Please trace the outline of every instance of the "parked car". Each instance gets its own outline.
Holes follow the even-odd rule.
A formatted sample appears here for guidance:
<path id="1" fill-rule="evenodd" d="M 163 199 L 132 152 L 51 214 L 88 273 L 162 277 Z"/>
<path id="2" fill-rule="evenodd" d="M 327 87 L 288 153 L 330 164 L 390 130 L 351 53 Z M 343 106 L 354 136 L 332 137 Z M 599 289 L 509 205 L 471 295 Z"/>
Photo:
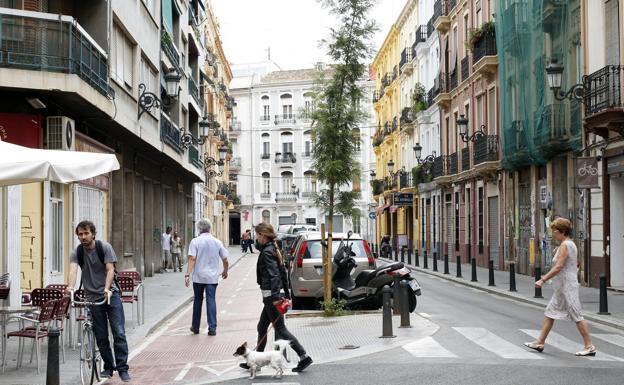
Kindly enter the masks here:
<path id="1" fill-rule="evenodd" d="M 288 256 L 289 264 L 289 275 L 290 289 L 294 308 L 300 308 L 304 302 L 310 302 L 323 296 L 323 274 L 321 240 L 321 232 L 303 232 L 297 239 L 292 254 Z M 355 278 L 361 271 L 376 268 L 376 261 L 367 242 L 358 234 L 353 234 L 349 240 L 356 255 L 354 257 L 357 266 L 353 270 L 351 274 Z M 332 241 L 332 255 L 342 246 L 343 238 L 346 242 L 347 233 L 334 233 Z"/>

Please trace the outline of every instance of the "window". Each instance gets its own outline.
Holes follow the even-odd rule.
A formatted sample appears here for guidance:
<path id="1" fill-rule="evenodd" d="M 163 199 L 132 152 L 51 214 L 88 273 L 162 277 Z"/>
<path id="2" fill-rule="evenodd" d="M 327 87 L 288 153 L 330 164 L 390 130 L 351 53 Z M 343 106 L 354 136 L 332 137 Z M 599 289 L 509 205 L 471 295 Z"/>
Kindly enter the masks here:
<path id="1" fill-rule="evenodd" d="M 484 196 L 483 198 L 484 188 L 479 186 L 478 191 L 478 250 L 480 254 L 483 253 L 484 245 L 483 247 L 484 225 Z"/>
<path id="2" fill-rule="evenodd" d="M 468 13 L 464 15 L 464 40 L 465 42 L 468 41 L 469 30 L 468 17 L 469 17 Z M 465 55 L 466 57 L 467 55 L 467 51 Z"/>
<path id="3" fill-rule="evenodd" d="M 454 112 L 453 116 L 451 132 L 453 133 L 452 138 L 453 136 L 453 144 L 455 153 L 458 149 L 457 142 L 458 144 L 458 138 L 457 125 L 458 113 Z"/>
<path id="4" fill-rule="evenodd" d="M 304 187 L 303 185 L 304 192 L 309 193 L 315 193 L 316 191 L 316 176 L 314 172 L 312 171 L 306 171 L 304 174 Z"/>
<path id="5" fill-rule="evenodd" d="M 282 107 L 282 118 L 285 119 L 292 119 L 292 95 L 288 94 L 285 94 L 280 96 Z"/>
<path id="6" fill-rule="evenodd" d="M 270 223 L 270 211 L 268 210 L 263 210 L 262 213 L 262 221 L 265 223 Z"/>
<path id="7" fill-rule="evenodd" d="M 360 130 L 356 128 L 353 130 L 353 134 L 356 141 L 355 148 L 358 153 L 361 149 Z"/>
<path id="8" fill-rule="evenodd" d="M 290 172 L 284 172 L 281 174 L 282 182 L 282 192 L 285 193 L 291 193 L 291 187 L 293 183 L 293 174 Z"/>
<path id="9" fill-rule="evenodd" d="M 488 91 L 488 107 L 487 105 L 488 113 L 488 120 L 486 125 L 487 127 L 487 132 L 494 134 L 496 133 L 497 124 L 496 111 L 496 90 L 497 89 L 493 88 Z"/>
<path id="10" fill-rule="evenodd" d="M 114 25 L 113 32 L 113 42 L 111 52 L 112 59 L 111 61 L 114 66 L 114 71 L 111 75 L 117 82 L 129 89 L 132 89 L 133 85 L 133 51 L 134 47 L 120 28 L 116 25 Z"/>
<path id="11" fill-rule="evenodd" d="M 476 112 L 475 110 L 476 115 L 477 127 L 481 127 L 484 123 L 483 118 L 484 118 L 483 109 L 483 95 L 479 95 L 476 99 Z"/>
<path id="12" fill-rule="evenodd" d="M 63 250 L 63 242 L 64 236 L 63 231 L 64 227 L 63 198 L 63 185 L 55 182 L 50 182 L 50 199 L 51 227 L 52 231 L 51 242 L 51 251 L 52 273 L 59 273 L 63 271 L 63 259 L 64 255 Z"/>
<path id="13" fill-rule="evenodd" d="M 468 120 L 468 124 L 466 130 L 467 128 L 467 133 L 471 133 L 471 129 L 472 123 L 471 125 L 472 120 L 470 114 L 470 108 L 469 104 L 466 104 L 465 107 L 465 116 Z M 467 143 L 466 146 L 468 145 Z M 459 141 L 459 138 L 458 139 Z"/>
<path id="14" fill-rule="evenodd" d="M 361 223 L 360 219 L 361 219 L 359 215 L 356 215 L 352 217 L 353 224 L 353 228 L 352 230 L 353 232 L 358 234 L 361 233 Z"/>
<path id="15" fill-rule="evenodd" d="M 146 91 L 152 92 L 158 94 L 159 85 L 158 82 L 158 76 L 157 72 L 153 70 L 153 68 L 147 59 L 143 56 L 141 56 L 140 67 L 140 77 L 139 82 L 146 85 Z"/>
<path id="16" fill-rule="evenodd" d="M 262 150 L 263 148 L 262 157 L 264 159 L 268 159 L 270 156 L 270 136 L 268 133 L 264 133 L 263 135 L 262 133 Z"/>
<path id="17" fill-rule="evenodd" d="M 292 133 L 288 132 L 286 132 L 281 134 L 282 148 L 282 155 L 284 156 L 288 153 L 294 154 L 293 153 L 293 137 Z"/>
<path id="18" fill-rule="evenodd" d="M 261 121 L 269 121 L 270 119 L 270 101 L 269 96 L 265 95 L 261 97 L 261 101 L 263 108 L 262 112 Z"/>
<path id="19" fill-rule="evenodd" d="M 265 173 L 262 174 L 262 184 L 263 182 L 262 189 L 262 193 L 265 194 L 270 194 L 271 192 L 271 185 L 270 174 L 265 172 Z"/>
<path id="20" fill-rule="evenodd" d="M 460 225 L 459 204 L 459 192 L 455 192 L 455 245 L 455 251 L 459 251 L 459 243 Z"/>
<path id="21" fill-rule="evenodd" d="M 356 174 L 353 178 L 352 183 L 352 190 L 362 191 L 361 190 L 361 178 L 360 174 Z"/>

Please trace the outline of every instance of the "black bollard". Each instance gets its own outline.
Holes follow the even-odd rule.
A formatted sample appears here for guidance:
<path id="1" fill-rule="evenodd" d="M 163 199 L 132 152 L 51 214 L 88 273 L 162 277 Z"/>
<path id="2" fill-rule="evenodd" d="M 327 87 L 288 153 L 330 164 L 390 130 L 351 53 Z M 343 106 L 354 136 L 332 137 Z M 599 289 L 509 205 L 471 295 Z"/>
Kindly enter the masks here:
<path id="1" fill-rule="evenodd" d="M 538 266 L 536 266 L 535 269 L 535 280 L 536 282 L 541 279 L 541 268 Z M 534 298 L 543 298 L 541 286 L 540 288 L 536 287 L 535 286 L 535 291 Z"/>
<path id="2" fill-rule="evenodd" d="M 494 274 L 494 261 L 490 259 L 488 263 L 489 277 L 489 281 L 488 286 L 497 286 L 495 285 Z"/>
<path id="3" fill-rule="evenodd" d="M 444 274 L 448 275 L 450 274 L 449 267 L 449 259 L 448 254 L 445 254 L 444 257 Z"/>
<path id="4" fill-rule="evenodd" d="M 392 318 L 391 301 L 392 291 L 387 285 L 382 289 L 383 301 L 383 311 L 382 334 L 381 338 L 394 338 L 392 324 Z"/>
<path id="5" fill-rule="evenodd" d="M 513 292 L 517 292 L 516 288 L 515 273 L 515 263 L 511 263 L 509 266 L 510 280 L 510 287 L 509 291 Z"/>
<path id="6" fill-rule="evenodd" d="M 405 246 L 401 248 L 401 262 L 405 262 Z"/>
<path id="7" fill-rule="evenodd" d="M 423 252 L 423 267 L 424 269 L 428 269 L 428 258 L 426 250 L 424 251 Z"/>
<path id="8" fill-rule="evenodd" d="M 417 267 L 421 266 L 419 264 L 419 252 L 417 248 L 415 251 L 415 266 Z"/>
<path id="9" fill-rule="evenodd" d="M 408 283 L 404 280 L 400 282 L 401 307 L 401 321 L 400 328 L 411 328 L 410 322 L 409 307 L 409 298 Z"/>
<path id="10" fill-rule="evenodd" d="M 477 277 L 477 273 L 476 258 L 472 258 L 471 261 L 471 282 L 478 282 Z"/>
<path id="11" fill-rule="evenodd" d="M 606 275 L 602 272 L 599 277 L 600 282 L 599 291 L 599 310 L 598 314 L 603 315 L 610 315 L 608 310 L 607 291 L 607 284 Z"/>
<path id="12" fill-rule="evenodd" d="M 456 257 L 456 277 L 458 278 L 462 278 L 461 260 L 461 258 L 459 254 Z"/>
<path id="13" fill-rule="evenodd" d="M 379 255 L 379 253 L 378 244 L 373 244 L 373 249 L 376 254 Z"/>
<path id="14" fill-rule="evenodd" d="M 398 247 L 394 247 L 394 260 L 397 261 L 398 261 Z"/>
<path id="15" fill-rule="evenodd" d="M 400 313 L 400 299 L 401 301 L 400 292 L 400 278 L 397 274 L 393 278 L 393 295 L 392 302 L 393 314 L 395 315 L 399 315 Z"/>
<path id="16" fill-rule="evenodd" d="M 411 265 L 412 263 L 412 249 L 410 248 L 409 247 L 407 251 L 408 265 Z"/>
<path id="17" fill-rule="evenodd" d="M 433 252 L 433 271 L 436 272 L 438 271 L 437 260 L 437 252 Z"/>
<path id="18" fill-rule="evenodd" d="M 59 330 L 55 327 L 50 327 L 48 334 L 48 355 L 47 360 L 46 381 L 46 385 L 59 385 L 60 383 L 59 353 L 59 338 L 60 334 Z"/>

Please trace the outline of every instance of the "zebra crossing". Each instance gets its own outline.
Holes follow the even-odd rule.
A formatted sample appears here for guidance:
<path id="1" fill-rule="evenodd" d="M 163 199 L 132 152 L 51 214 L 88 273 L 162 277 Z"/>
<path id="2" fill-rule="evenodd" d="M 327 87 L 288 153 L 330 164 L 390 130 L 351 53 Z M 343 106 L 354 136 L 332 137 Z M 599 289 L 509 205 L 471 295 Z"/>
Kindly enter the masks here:
<path id="1" fill-rule="evenodd" d="M 437 335 L 426 337 L 407 344 L 401 347 L 413 356 L 419 358 L 436 358 L 459 359 L 474 357 L 483 350 L 502 359 L 509 360 L 545 360 L 560 356 L 573 357 L 576 352 L 582 349 L 582 345 L 579 341 L 581 336 L 574 341 L 555 332 L 550 332 L 545 349 L 546 354 L 542 354 L 529 350 L 522 346 L 523 341 L 535 340 L 539 336 L 540 330 L 534 329 L 517 329 L 528 337 L 524 340 L 519 340 L 517 336 L 505 338 L 483 327 L 450 327 L 451 333 L 458 334 L 452 336 L 453 343 L 449 343 L 449 338 L 436 338 Z M 609 345 L 624 349 L 624 336 L 617 334 L 593 334 L 594 343 L 598 348 L 598 354 L 593 357 L 574 357 L 576 359 L 584 359 L 592 361 L 619 362 L 624 362 L 624 358 L 604 352 L 600 348 Z M 619 354 L 624 356 L 624 350 Z"/>

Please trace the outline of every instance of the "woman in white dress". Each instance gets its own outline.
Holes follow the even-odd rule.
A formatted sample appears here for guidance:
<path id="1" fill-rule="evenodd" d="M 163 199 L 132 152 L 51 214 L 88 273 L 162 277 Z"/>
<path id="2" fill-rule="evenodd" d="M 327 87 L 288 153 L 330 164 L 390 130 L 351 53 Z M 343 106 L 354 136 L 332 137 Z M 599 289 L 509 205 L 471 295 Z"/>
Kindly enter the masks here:
<path id="1" fill-rule="evenodd" d="M 542 352 L 547 337 L 556 319 L 574 321 L 583 339 L 584 349 L 576 353 L 577 356 L 595 356 L 596 350 L 592 342 L 587 323 L 582 316 L 579 295 L 579 285 L 577 277 L 578 268 L 580 264 L 577 257 L 577 250 L 576 246 L 569 236 L 572 228 L 570 220 L 561 217 L 554 220 L 551 226 L 553 236 L 560 244 L 553 258 L 553 266 L 550 271 L 534 284 L 538 289 L 547 281 L 552 278 L 553 295 L 545 311 L 545 316 L 540 336 L 536 341 L 523 344 L 532 349 Z"/>

